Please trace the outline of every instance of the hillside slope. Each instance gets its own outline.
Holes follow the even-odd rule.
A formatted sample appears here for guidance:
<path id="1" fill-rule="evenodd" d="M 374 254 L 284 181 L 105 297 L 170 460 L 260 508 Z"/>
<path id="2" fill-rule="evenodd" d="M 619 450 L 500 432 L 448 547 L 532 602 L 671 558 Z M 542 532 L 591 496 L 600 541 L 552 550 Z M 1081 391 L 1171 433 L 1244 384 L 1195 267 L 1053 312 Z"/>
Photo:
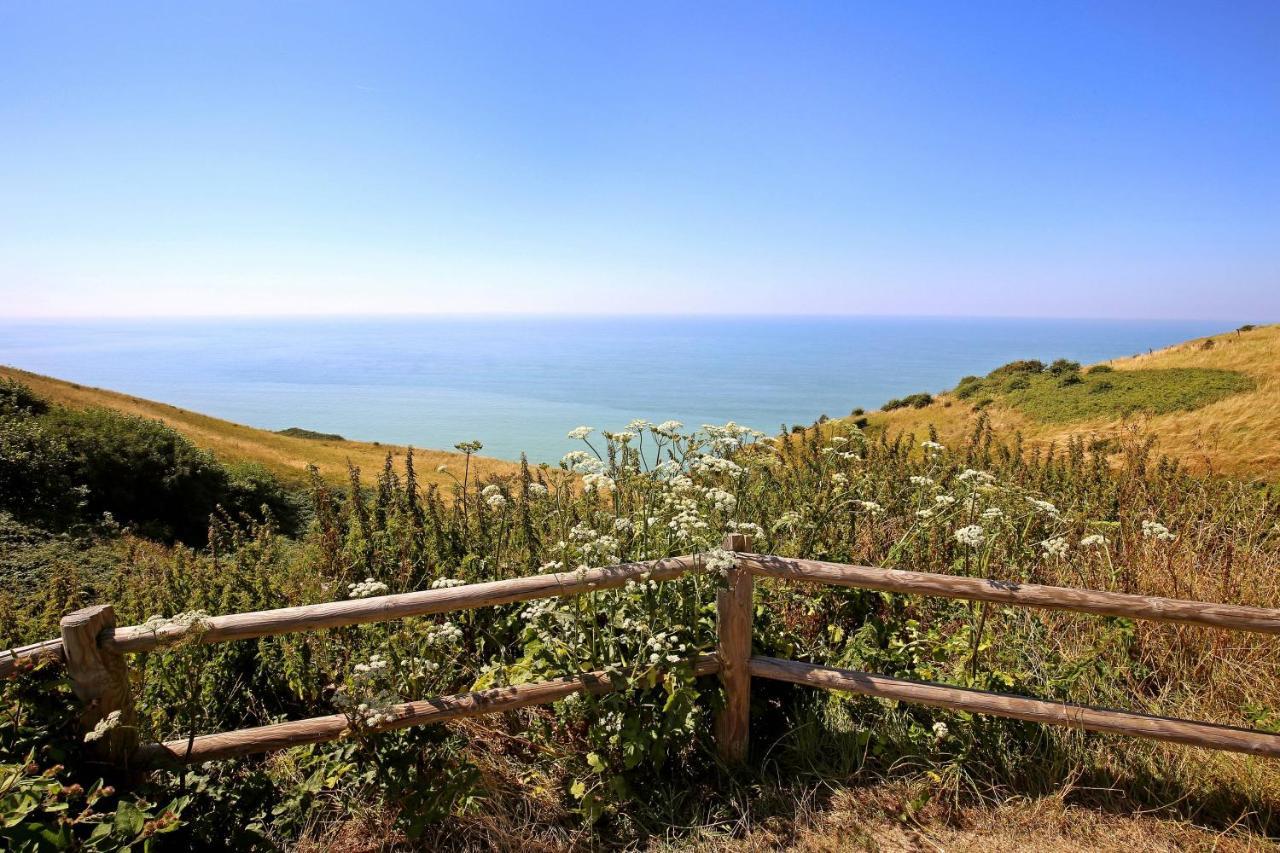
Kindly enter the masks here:
<path id="1" fill-rule="evenodd" d="M 1073 434 L 1110 438 L 1126 431 L 1158 437 L 1158 450 L 1179 459 L 1193 469 L 1275 481 L 1280 480 L 1280 325 L 1272 325 L 1185 342 L 1147 354 L 1113 360 L 1103 363 L 1117 371 L 1169 370 L 1182 369 L 1233 371 L 1250 379 L 1253 386 L 1189 410 L 1174 410 L 1162 414 L 1136 413 L 1126 416 L 1087 417 L 1069 420 L 1037 418 L 1005 397 L 996 397 L 983 409 L 1000 430 L 1018 430 L 1032 444 L 1062 443 Z M 930 406 L 872 413 L 868 417 L 870 428 L 924 434 L 932 424 L 946 441 L 964 434 L 979 416 L 972 399 L 964 400 L 950 392 L 938 395 Z"/>
<path id="2" fill-rule="evenodd" d="M 295 482 L 303 478 L 308 464 L 315 464 L 325 478 L 335 483 L 346 482 L 348 460 L 369 477 L 381 470 L 388 452 L 400 463 L 408 449 L 402 446 L 346 440 L 317 439 L 286 435 L 242 425 L 157 402 L 112 391 L 88 387 L 6 366 L 0 365 L 0 378 L 11 378 L 27 385 L 40 396 L 52 402 L 72 408 L 100 407 L 160 421 L 181 433 L 198 446 L 207 449 L 223 461 L 247 461 L 259 463 L 281 478 Z M 453 482 L 448 473 L 437 472 L 437 467 L 444 464 L 458 477 L 462 477 L 464 457 L 457 452 L 414 448 L 415 469 L 421 483 L 449 484 Z M 515 463 L 484 457 L 472 457 L 472 476 L 514 472 L 519 468 Z"/>

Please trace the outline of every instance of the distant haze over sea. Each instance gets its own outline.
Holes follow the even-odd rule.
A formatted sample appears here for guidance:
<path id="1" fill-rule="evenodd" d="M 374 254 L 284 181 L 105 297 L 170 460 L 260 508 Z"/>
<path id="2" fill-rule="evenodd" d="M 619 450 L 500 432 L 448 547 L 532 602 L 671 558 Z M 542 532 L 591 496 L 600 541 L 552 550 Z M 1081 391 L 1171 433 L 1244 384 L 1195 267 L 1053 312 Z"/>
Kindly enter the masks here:
<path id="1" fill-rule="evenodd" d="M 1086 363 L 1145 351 L 1240 325 L 1221 321 L 1148 321 L 861 317 L 708 318 L 608 317 L 538 318 L 419 318 L 0 321 L 0 363 L 84 384 L 115 390 L 269 430 L 297 426 L 359 439 L 446 449 L 461 440 L 480 439 L 486 455 L 553 462 L 575 445 L 564 434 L 579 425 L 618 430 L 634 418 L 682 420 L 688 427 L 731 420 L 772 433 L 782 424 L 809 424 L 822 414 L 839 418 L 857 406 L 872 410 L 891 397 L 952 387 L 963 374 L 982 374 L 1014 358 L 1070 358 Z"/>

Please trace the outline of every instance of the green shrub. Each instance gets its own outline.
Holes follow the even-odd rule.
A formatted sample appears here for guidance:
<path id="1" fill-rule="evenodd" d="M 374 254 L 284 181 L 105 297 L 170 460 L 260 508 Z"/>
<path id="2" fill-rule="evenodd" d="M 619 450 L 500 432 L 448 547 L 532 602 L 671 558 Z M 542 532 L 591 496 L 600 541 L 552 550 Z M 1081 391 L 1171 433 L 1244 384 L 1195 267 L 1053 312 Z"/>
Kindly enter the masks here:
<path id="1" fill-rule="evenodd" d="M 988 378 L 994 378 L 1023 373 L 1042 373 L 1045 369 L 1044 363 L 1038 360 L 1015 360 L 993 370 L 988 374 Z"/>
<path id="2" fill-rule="evenodd" d="M 881 407 L 883 412 L 901 408 L 912 407 L 917 409 L 926 407 L 933 402 L 933 398 L 930 393 L 920 393 L 909 395 L 903 398 L 889 400 Z"/>
<path id="3" fill-rule="evenodd" d="M 1099 364 L 1091 367 L 1086 371 L 1087 375 L 1110 373 L 1114 372 L 1114 368 L 1107 364 Z"/>
<path id="4" fill-rule="evenodd" d="M 1081 366 L 1079 362 L 1063 358 L 1059 358 L 1053 362 L 1048 368 L 1048 372 L 1055 376 L 1060 376 L 1067 374 L 1080 372 Z"/>
<path id="5" fill-rule="evenodd" d="M 0 385 L 0 508 L 23 520 L 61 529 L 73 523 L 94 524 L 106 514 L 152 538 L 198 544 L 205 542 L 210 516 L 220 509 L 233 515 L 261 516 L 264 508 L 287 530 L 293 530 L 299 519 L 297 501 L 268 471 L 257 465 L 225 466 L 172 429 L 159 422 L 102 409 L 75 410 L 49 405 L 18 383 Z"/>

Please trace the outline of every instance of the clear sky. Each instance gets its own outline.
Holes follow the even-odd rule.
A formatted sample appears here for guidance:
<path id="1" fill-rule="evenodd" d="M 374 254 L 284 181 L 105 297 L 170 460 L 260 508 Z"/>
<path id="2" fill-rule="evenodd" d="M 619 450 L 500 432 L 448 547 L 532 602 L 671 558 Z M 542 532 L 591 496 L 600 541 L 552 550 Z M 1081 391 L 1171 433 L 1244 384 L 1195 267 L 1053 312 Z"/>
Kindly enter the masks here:
<path id="1" fill-rule="evenodd" d="M 1280 2 L 1121 2 L 543 3 L 187 2 L 151 4 L 0 0 L 0 316 L 468 312 L 931 314 L 1280 320 Z"/>

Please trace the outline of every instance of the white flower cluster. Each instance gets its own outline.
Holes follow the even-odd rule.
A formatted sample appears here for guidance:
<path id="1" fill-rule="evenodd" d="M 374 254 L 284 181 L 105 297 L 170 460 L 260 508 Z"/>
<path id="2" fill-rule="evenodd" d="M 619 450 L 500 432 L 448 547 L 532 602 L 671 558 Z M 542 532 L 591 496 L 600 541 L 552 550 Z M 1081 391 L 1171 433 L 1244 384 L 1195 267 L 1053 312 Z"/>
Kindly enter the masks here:
<path id="1" fill-rule="evenodd" d="M 927 452 L 933 454 L 940 454 L 945 451 L 945 446 L 938 442 L 930 440 L 926 440 L 921 443 L 921 447 Z"/>
<path id="2" fill-rule="evenodd" d="M 1083 547 L 1104 547 L 1109 544 L 1109 540 L 1104 536 L 1100 534 L 1093 534 L 1082 537 L 1079 544 Z"/>
<path id="3" fill-rule="evenodd" d="M 710 501 L 715 510 L 726 513 L 732 513 L 736 508 L 737 504 L 737 500 L 731 493 L 715 487 L 709 487 L 704 490 L 704 494 L 708 501 Z"/>
<path id="4" fill-rule="evenodd" d="M 371 680 L 389 667 L 389 661 L 379 653 L 375 652 L 370 657 L 368 663 L 357 663 L 353 669 L 353 679 L 359 682 Z"/>
<path id="5" fill-rule="evenodd" d="M 663 631 L 655 634 L 648 640 L 646 647 L 650 652 L 648 661 L 652 666 L 663 662 L 677 663 L 684 659 L 688 644 L 677 642 L 678 637 L 673 633 Z"/>
<path id="6" fill-rule="evenodd" d="M 724 474 L 736 477 L 743 473 L 744 469 L 732 460 L 722 457 L 706 455 L 698 455 L 690 465 L 690 472 L 697 474 Z"/>
<path id="7" fill-rule="evenodd" d="M 594 430 L 594 428 L 589 426 L 580 426 L 570 430 L 567 434 L 567 438 L 571 440 L 585 440 Z"/>
<path id="8" fill-rule="evenodd" d="M 122 711 L 116 710 L 111 712 L 96 723 L 93 729 L 85 734 L 83 740 L 88 743 L 97 741 L 104 737 L 107 733 L 116 728 L 120 725 Z"/>
<path id="9" fill-rule="evenodd" d="M 980 516 L 985 520 L 996 520 L 1001 518 L 1004 516 L 1004 512 L 998 507 L 991 507 L 984 509 Z"/>
<path id="10" fill-rule="evenodd" d="M 526 491 L 529 497 L 535 499 L 547 497 L 549 493 L 547 486 L 538 482 L 532 482 L 528 484 Z"/>
<path id="11" fill-rule="evenodd" d="M 652 431 L 662 436 L 673 438 L 677 435 L 684 425 L 681 421 L 675 420 L 667 420 L 657 425 L 652 427 Z"/>
<path id="12" fill-rule="evenodd" d="M 934 501 L 936 506 L 939 508 L 943 508 L 951 506 L 956 503 L 956 498 L 947 494 L 942 494 L 935 497 Z"/>
<path id="13" fill-rule="evenodd" d="M 466 581 L 459 579 L 454 579 L 442 577 L 432 581 L 431 588 L 434 589 L 451 588 L 466 585 Z"/>
<path id="14" fill-rule="evenodd" d="M 921 487 L 927 487 L 935 485 L 935 481 L 931 478 L 927 476 L 917 475 L 909 477 L 911 484 Z"/>
<path id="15" fill-rule="evenodd" d="M 751 536 L 763 538 L 765 534 L 764 528 L 757 524 L 750 522 L 745 522 L 729 521 L 726 525 L 726 531 L 733 532 L 743 533 Z"/>
<path id="16" fill-rule="evenodd" d="M 741 426 L 731 421 L 722 426 L 703 424 L 702 429 L 707 436 L 710 444 L 715 450 L 723 452 L 732 452 L 747 444 L 750 439 L 757 439 L 764 438 L 764 434 L 756 430 Z"/>
<path id="17" fill-rule="evenodd" d="M 1054 504 L 1044 500 L 1028 497 L 1027 499 L 1034 509 L 1050 516 L 1058 516 L 1059 510 Z"/>
<path id="18" fill-rule="evenodd" d="M 723 575 L 736 564 L 735 555 L 718 547 L 710 550 L 703 556 L 703 564 L 707 571 Z"/>
<path id="19" fill-rule="evenodd" d="M 481 496 L 489 507 L 496 511 L 502 510 L 507 504 L 507 499 L 501 492 L 500 486 L 491 484 L 484 487 L 481 492 Z"/>
<path id="20" fill-rule="evenodd" d="M 356 583 L 349 584 L 349 592 L 348 594 L 350 598 L 363 598 L 386 593 L 389 590 L 387 584 L 376 580 L 372 577 L 368 577 L 363 581 Z"/>
<path id="21" fill-rule="evenodd" d="M 957 480 L 961 482 L 967 482 L 974 481 L 979 484 L 990 484 L 995 482 L 995 477 L 987 472 L 969 468 L 963 471 L 957 476 Z"/>
<path id="22" fill-rule="evenodd" d="M 457 644 L 461 641 L 463 634 L 461 629 L 452 622 L 446 622 L 433 626 L 427 630 L 424 639 L 428 646 L 439 647 Z"/>
<path id="23" fill-rule="evenodd" d="M 396 706 L 400 701 L 400 697 L 391 692 L 385 692 L 367 701 L 358 703 L 355 707 L 356 714 L 360 722 L 371 728 L 392 723 L 397 719 Z"/>
<path id="24" fill-rule="evenodd" d="M 1040 543 L 1046 558 L 1065 558 L 1069 551 L 1069 544 L 1066 538 L 1060 536 L 1046 539 Z"/>
<path id="25" fill-rule="evenodd" d="M 874 515 L 883 514 L 885 511 L 884 507 L 877 502 L 864 500 L 855 500 L 853 503 L 869 514 Z"/>
<path id="26" fill-rule="evenodd" d="M 202 610 L 180 612 L 169 619 L 155 614 L 148 618 L 141 627 L 157 635 L 164 634 L 167 641 L 174 642 L 184 639 L 193 639 L 213 628 L 212 619 L 208 613 Z"/>
<path id="27" fill-rule="evenodd" d="M 1163 524 L 1158 522 L 1147 520 L 1142 520 L 1142 535 L 1147 538 L 1150 538 L 1162 541 L 1171 541 L 1177 537 Z"/>
<path id="28" fill-rule="evenodd" d="M 615 485 L 614 479 L 606 474 L 602 473 L 587 473 L 582 476 L 583 489 L 588 492 L 594 491 L 599 492 L 613 489 Z"/>
<path id="29" fill-rule="evenodd" d="M 982 527 L 976 524 L 962 527 L 958 529 L 954 532 L 954 537 L 958 543 L 970 548 L 976 548 L 981 547 L 985 539 L 985 534 Z"/>

